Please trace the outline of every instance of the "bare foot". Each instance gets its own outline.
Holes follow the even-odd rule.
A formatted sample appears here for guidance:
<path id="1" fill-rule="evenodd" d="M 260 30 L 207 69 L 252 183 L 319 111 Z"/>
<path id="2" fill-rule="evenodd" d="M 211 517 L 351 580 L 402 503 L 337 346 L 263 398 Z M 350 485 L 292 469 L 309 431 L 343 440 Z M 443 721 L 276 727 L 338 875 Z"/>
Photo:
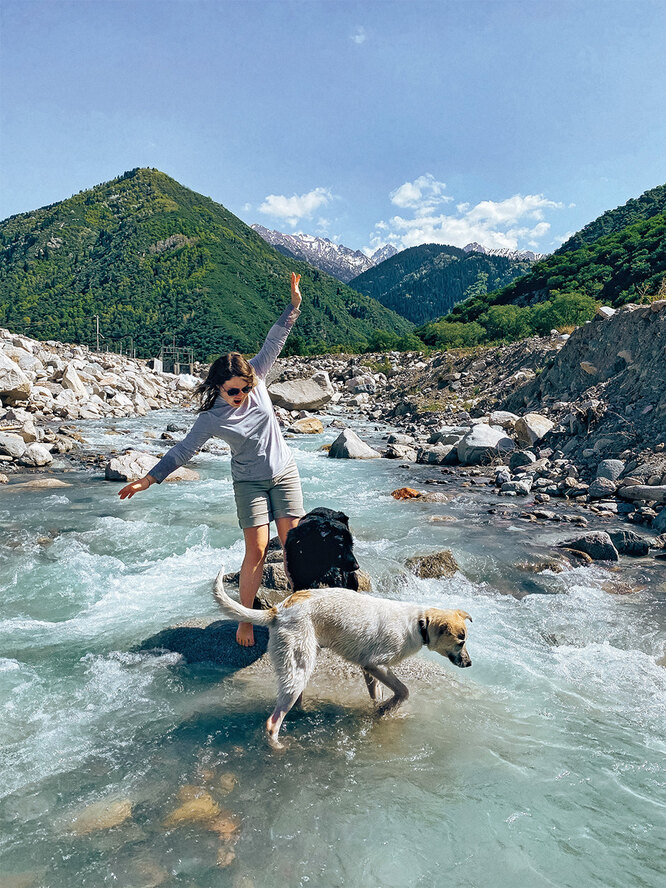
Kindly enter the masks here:
<path id="1" fill-rule="evenodd" d="M 242 646 L 250 647 L 254 645 L 253 627 L 251 623 L 241 622 L 238 626 L 236 637 L 237 643 Z"/>

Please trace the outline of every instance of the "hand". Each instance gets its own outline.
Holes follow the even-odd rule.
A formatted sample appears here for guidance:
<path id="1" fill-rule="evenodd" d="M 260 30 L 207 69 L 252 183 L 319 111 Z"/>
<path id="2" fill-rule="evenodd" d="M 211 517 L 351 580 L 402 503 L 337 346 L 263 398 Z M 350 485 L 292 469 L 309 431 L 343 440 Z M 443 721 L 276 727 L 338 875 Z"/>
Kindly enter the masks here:
<path id="1" fill-rule="evenodd" d="M 291 300 L 292 304 L 295 308 L 299 308 L 302 300 L 302 297 L 300 292 L 299 283 L 301 278 L 301 274 L 296 275 L 293 271 L 291 274 Z"/>
<path id="2" fill-rule="evenodd" d="M 136 493 L 148 489 L 155 480 L 152 476 L 148 475 L 137 481 L 129 483 L 118 492 L 120 499 L 131 498 Z"/>

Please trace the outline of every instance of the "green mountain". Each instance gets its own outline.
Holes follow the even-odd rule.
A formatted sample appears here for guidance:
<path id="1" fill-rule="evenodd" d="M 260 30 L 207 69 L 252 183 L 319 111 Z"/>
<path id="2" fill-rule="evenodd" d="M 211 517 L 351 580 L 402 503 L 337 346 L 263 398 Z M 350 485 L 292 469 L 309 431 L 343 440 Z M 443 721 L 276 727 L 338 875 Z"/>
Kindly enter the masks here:
<path id="1" fill-rule="evenodd" d="M 350 283 L 356 290 L 379 301 L 383 305 L 413 322 L 422 324 L 450 311 L 455 304 L 471 296 L 481 295 L 505 285 L 527 272 L 532 265 L 529 261 L 465 251 L 456 247 L 434 244 L 426 244 L 405 250 L 354 278 Z"/>
<path id="2" fill-rule="evenodd" d="M 379 329 L 402 337 L 413 326 L 383 306 L 303 262 L 287 259 L 223 206 L 181 185 L 155 169 L 135 169 L 113 180 L 36 211 L 13 216 L 0 223 L 0 325 L 42 340 L 53 339 L 93 344 L 97 314 L 105 344 L 128 344 L 131 336 L 139 356 L 155 355 L 163 343 L 192 346 L 198 359 L 235 349 L 250 353 L 259 347 L 268 329 L 289 300 L 289 272 L 300 272 L 304 302 L 301 317 L 288 343 L 291 350 L 323 350 L 339 346 L 361 350 Z"/>
<path id="3" fill-rule="evenodd" d="M 647 302 L 658 293 L 666 277 L 666 186 L 660 186 L 616 209 L 606 212 L 575 235 L 552 255 L 534 265 L 529 272 L 502 289 L 469 299 L 458 305 L 445 317 L 416 331 L 430 344 L 444 345 L 453 339 L 458 344 L 472 345 L 481 341 L 518 338 L 536 333 L 547 333 L 549 329 L 578 324 L 592 316 L 599 302 L 617 307 L 629 302 Z"/>

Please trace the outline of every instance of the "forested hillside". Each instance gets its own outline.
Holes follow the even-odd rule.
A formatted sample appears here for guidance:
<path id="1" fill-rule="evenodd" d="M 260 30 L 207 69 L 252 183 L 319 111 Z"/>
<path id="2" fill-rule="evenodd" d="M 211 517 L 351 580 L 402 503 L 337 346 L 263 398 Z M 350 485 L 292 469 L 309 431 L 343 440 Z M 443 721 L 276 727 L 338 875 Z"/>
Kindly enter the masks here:
<path id="1" fill-rule="evenodd" d="M 528 273 L 500 290 L 471 298 L 455 307 L 449 314 L 417 331 L 427 343 L 434 345 L 471 345 L 481 342 L 520 338 L 527 335 L 548 333 L 549 329 L 573 326 L 591 318 L 600 303 L 617 307 L 628 302 L 645 302 L 655 298 L 662 290 L 666 272 L 666 185 L 644 193 L 642 197 L 605 214 L 587 226 L 555 253 L 532 267 Z M 593 239 L 594 232 L 611 231 Z M 575 243 L 582 244 L 576 248 L 570 248 Z"/>
<path id="2" fill-rule="evenodd" d="M 138 355 L 150 356 L 165 342 L 194 348 L 196 356 L 202 359 L 232 349 L 254 351 L 289 298 L 289 274 L 293 270 L 301 274 L 305 308 L 289 343 L 291 349 L 317 351 L 339 346 L 362 349 L 378 329 L 404 336 L 413 325 L 374 301 L 305 263 L 286 258 L 221 205 L 184 187 L 157 169 L 137 169 L 43 209 L 11 217 L 0 224 L 0 326 L 38 338 L 93 343 L 97 316 L 105 343 L 115 345 L 132 339 Z"/>
<path id="3" fill-rule="evenodd" d="M 439 244 L 426 244 L 404 250 L 391 258 L 368 270 L 352 280 L 349 285 L 413 322 L 422 324 L 449 311 L 459 302 L 471 296 L 483 295 L 507 284 L 528 271 L 533 264 L 528 261 L 488 255 Z"/>

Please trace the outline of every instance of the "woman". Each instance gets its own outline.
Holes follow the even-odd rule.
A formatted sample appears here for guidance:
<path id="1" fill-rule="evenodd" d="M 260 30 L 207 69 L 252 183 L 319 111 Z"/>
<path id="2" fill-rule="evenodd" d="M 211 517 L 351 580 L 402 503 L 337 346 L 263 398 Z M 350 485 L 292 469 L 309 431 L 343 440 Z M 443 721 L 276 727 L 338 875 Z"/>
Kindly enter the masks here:
<path id="1" fill-rule="evenodd" d="M 293 324 L 300 313 L 301 296 L 299 287 L 300 275 L 291 274 L 291 303 L 270 330 L 260 352 L 248 362 L 238 353 L 223 355 L 212 364 L 207 377 L 196 390 L 202 401 L 200 413 L 188 435 L 164 456 L 145 477 L 122 488 L 119 492 L 120 499 L 130 498 L 136 493 L 164 480 L 169 474 L 187 462 L 211 436 L 220 437 L 230 445 L 233 486 L 239 522 L 244 534 L 245 552 L 240 574 L 240 601 L 251 608 L 262 578 L 264 560 L 268 546 L 270 521 L 275 519 L 279 537 L 283 545 L 288 533 L 305 513 L 299 475 L 293 456 L 281 434 L 264 380 L 281 351 Z M 236 638 L 240 646 L 254 645 L 253 626 L 249 623 L 239 623 Z"/>

